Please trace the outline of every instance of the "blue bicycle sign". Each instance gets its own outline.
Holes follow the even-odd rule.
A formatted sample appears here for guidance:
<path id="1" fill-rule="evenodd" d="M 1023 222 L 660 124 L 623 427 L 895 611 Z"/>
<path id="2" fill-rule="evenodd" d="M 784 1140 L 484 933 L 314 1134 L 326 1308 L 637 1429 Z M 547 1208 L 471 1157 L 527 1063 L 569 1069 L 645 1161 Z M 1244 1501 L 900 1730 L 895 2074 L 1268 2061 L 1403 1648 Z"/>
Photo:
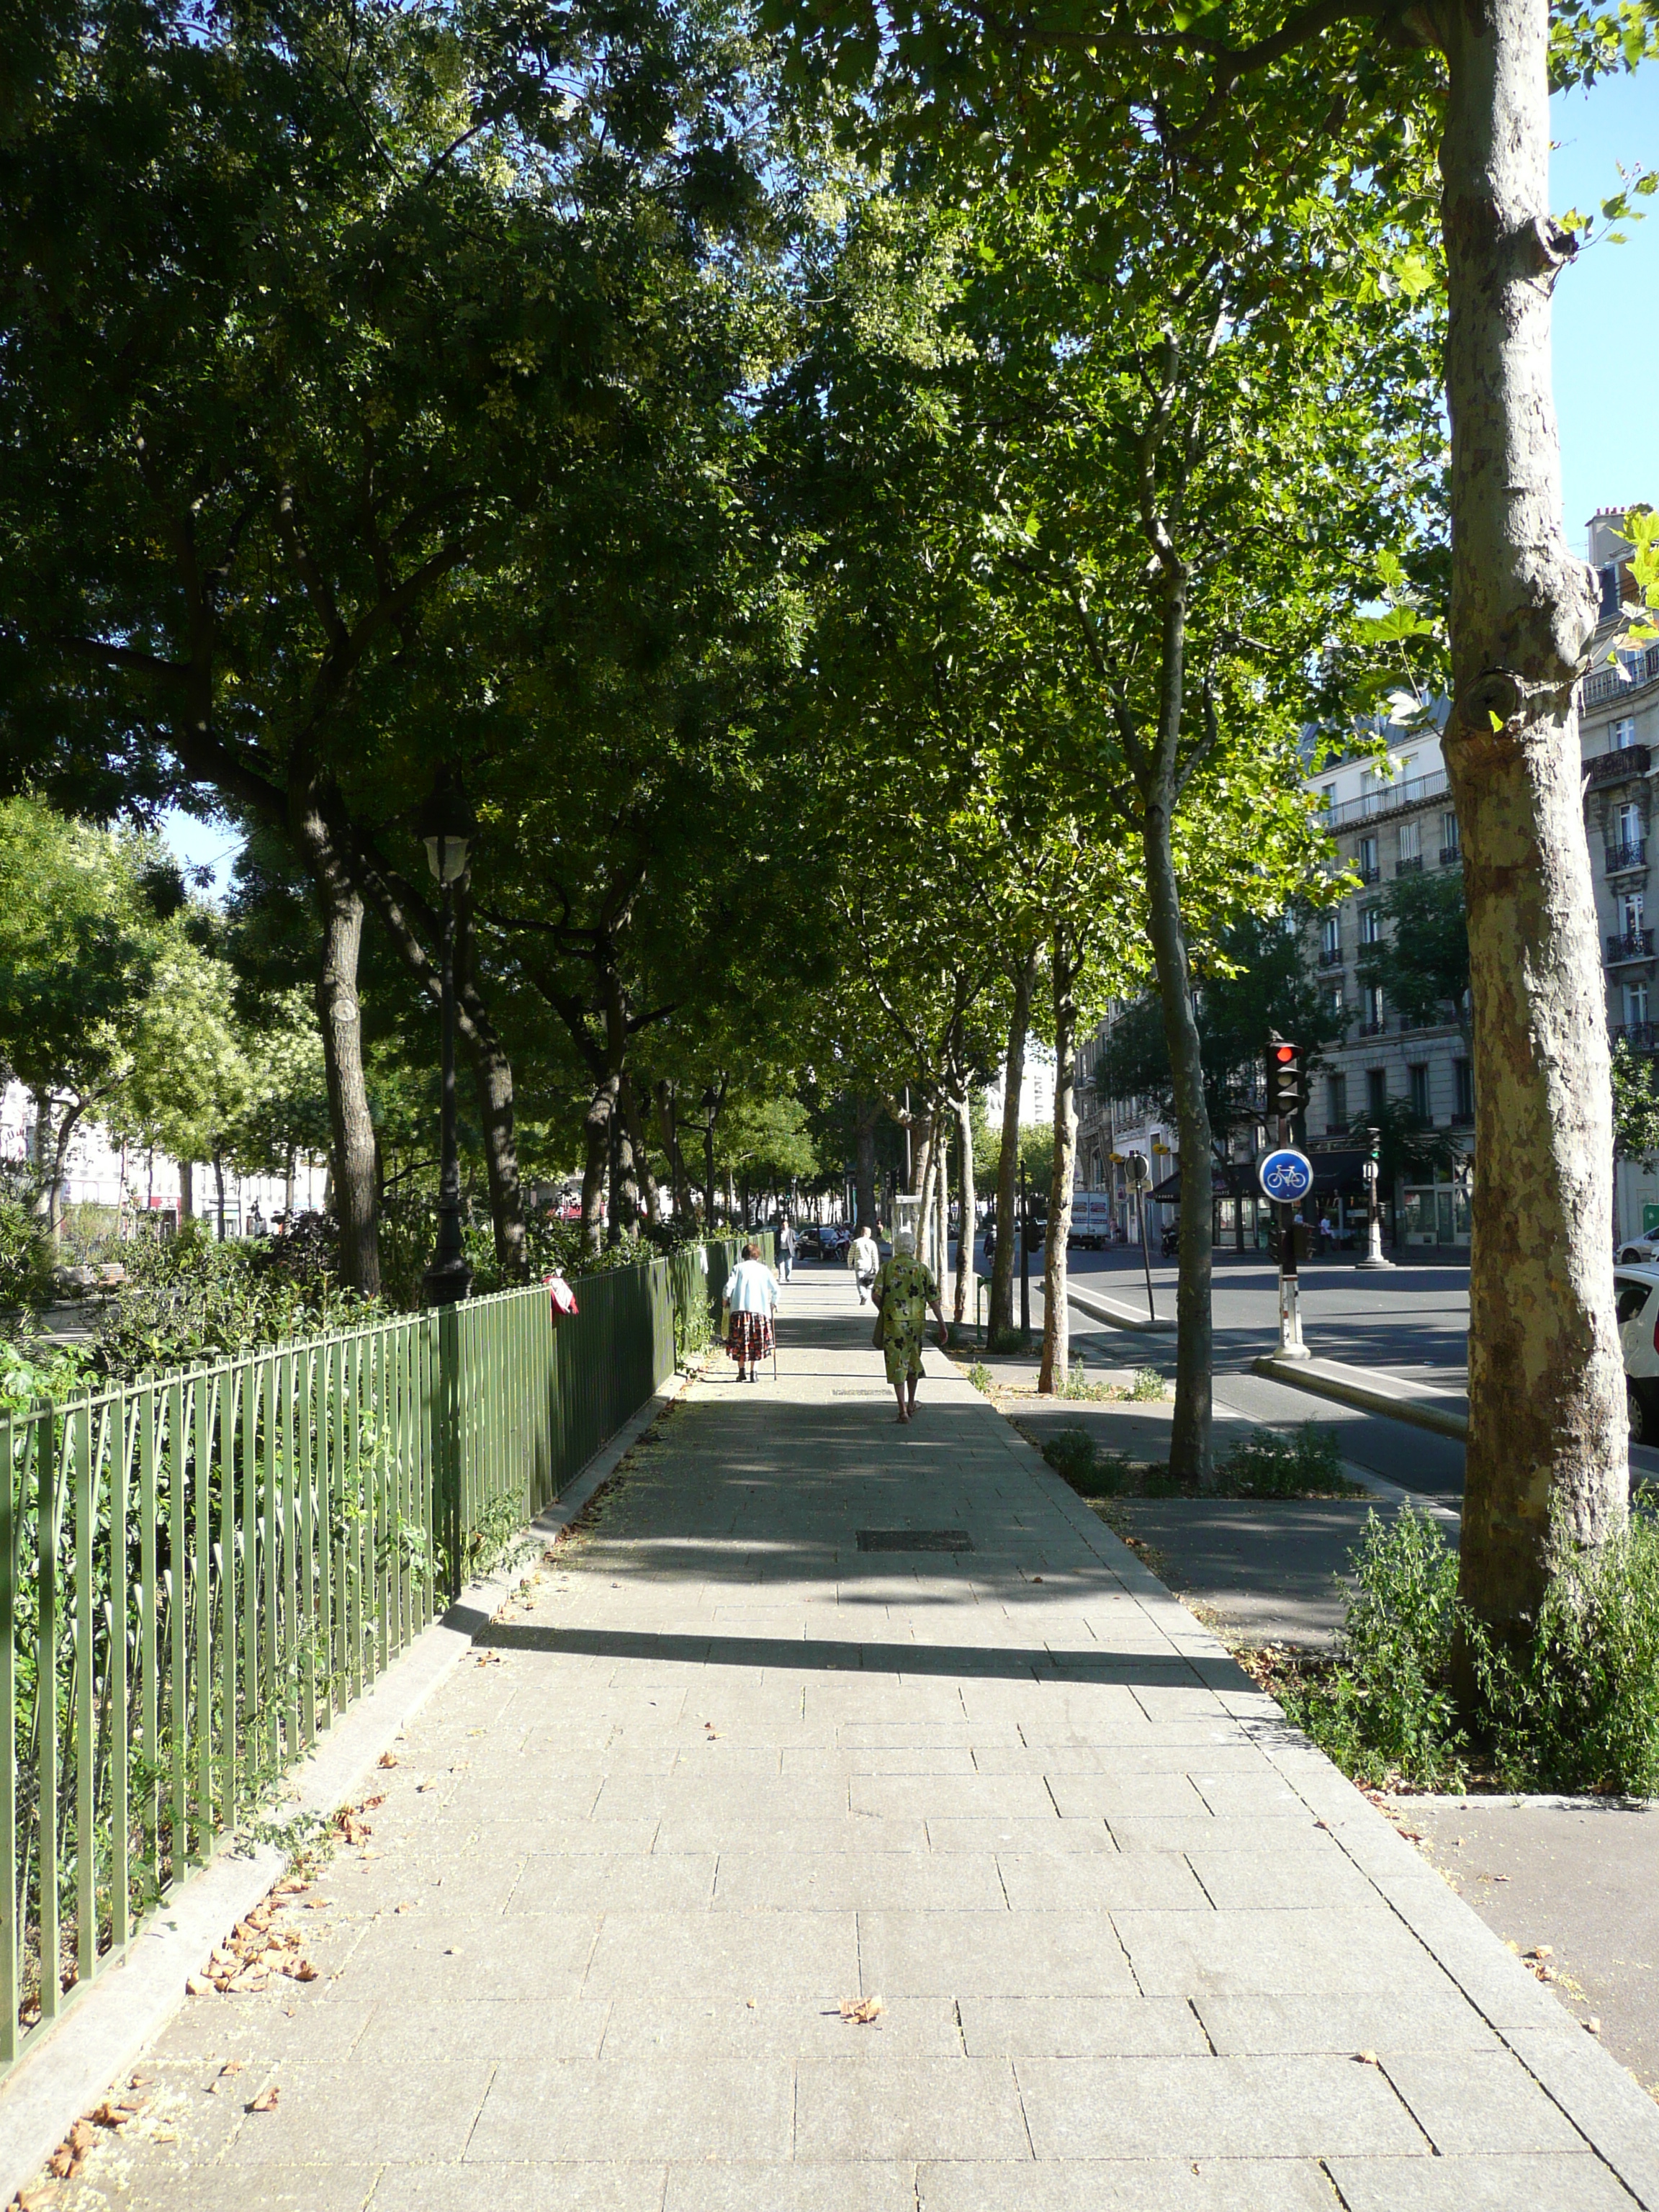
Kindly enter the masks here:
<path id="1" fill-rule="evenodd" d="M 1282 1147 L 1265 1155 L 1259 1167 L 1259 1181 L 1267 1197 L 1278 1202 L 1296 1202 L 1306 1197 L 1313 1187 L 1314 1171 L 1308 1157 L 1294 1148 Z"/>

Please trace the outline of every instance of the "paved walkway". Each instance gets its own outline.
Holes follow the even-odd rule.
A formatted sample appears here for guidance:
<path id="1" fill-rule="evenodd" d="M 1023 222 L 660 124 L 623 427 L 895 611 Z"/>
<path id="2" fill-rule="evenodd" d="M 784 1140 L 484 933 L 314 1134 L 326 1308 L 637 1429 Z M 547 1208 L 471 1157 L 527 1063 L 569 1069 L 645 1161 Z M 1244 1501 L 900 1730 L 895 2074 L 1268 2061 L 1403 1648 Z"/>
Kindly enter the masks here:
<path id="1" fill-rule="evenodd" d="M 410 1728 L 368 1827 L 270 1931 L 300 1935 L 319 1976 L 261 1995 L 193 1997 L 143 2068 L 143 2118 L 98 2146 L 58 2204 L 189 2212 L 1285 2212 L 1612 2207 L 1659 2201 L 1659 2117 L 1650 2101 L 1362 1799 L 1293 1737 L 1218 1647 L 963 1382 L 928 1380 L 917 1425 L 899 1431 L 845 1279 L 799 1276 L 783 1328 L 780 1382 L 738 1388 L 724 1360 L 668 1419 L 592 1535 L 563 1553 Z"/>

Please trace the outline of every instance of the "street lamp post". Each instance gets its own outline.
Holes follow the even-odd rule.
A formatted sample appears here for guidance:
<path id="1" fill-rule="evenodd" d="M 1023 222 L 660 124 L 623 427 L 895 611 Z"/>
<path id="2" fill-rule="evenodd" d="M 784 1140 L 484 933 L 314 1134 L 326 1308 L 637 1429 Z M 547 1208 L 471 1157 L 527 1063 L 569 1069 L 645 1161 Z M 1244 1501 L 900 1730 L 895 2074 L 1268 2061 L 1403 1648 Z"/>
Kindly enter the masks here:
<path id="1" fill-rule="evenodd" d="M 1379 1192 L 1379 1141 L 1374 1138 L 1369 1156 L 1362 1164 L 1361 1172 L 1367 1187 L 1367 1252 L 1356 1264 L 1358 1267 L 1370 1269 L 1390 1268 L 1395 1264 L 1382 1255 Z"/>
<path id="2" fill-rule="evenodd" d="M 1024 1158 L 1019 1163 L 1018 1231 L 1020 1261 L 1020 1326 L 1023 1337 L 1029 1337 L 1030 1327 L 1029 1261 L 1030 1254 L 1030 1221 L 1026 1167 Z"/>
<path id="3" fill-rule="evenodd" d="M 428 1303 L 432 1307 L 451 1306 L 468 1297 L 471 1280 L 462 1239 L 455 1097 L 455 934 L 454 887 L 466 868 L 469 845 L 475 828 L 458 775 L 453 771 L 441 774 L 417 820 L 417 831 L 425 843 L 430 868 L 441 888 L 442 921 L 441 959 L 441 1164 L 437 1248 L 422 1279 Z"/>

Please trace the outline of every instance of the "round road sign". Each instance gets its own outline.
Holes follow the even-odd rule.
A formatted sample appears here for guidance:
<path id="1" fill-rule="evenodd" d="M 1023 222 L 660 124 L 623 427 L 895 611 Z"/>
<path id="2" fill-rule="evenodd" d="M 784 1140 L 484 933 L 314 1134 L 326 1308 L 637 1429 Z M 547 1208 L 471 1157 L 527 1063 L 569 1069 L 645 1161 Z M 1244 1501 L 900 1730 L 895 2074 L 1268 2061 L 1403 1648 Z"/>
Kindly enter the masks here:
<path id="1" fill-rule="evenodd" d="M 1281 1147 L 1265 1155 L 1259 1166 L 1259 1181 L 1267 1197 L 1279 1202 L 1296 1202 L 1306 1197 L 1313 1187 L 1314 1175 L 1312 1165 L 1305 1155 L 1292 1147 Z"/>

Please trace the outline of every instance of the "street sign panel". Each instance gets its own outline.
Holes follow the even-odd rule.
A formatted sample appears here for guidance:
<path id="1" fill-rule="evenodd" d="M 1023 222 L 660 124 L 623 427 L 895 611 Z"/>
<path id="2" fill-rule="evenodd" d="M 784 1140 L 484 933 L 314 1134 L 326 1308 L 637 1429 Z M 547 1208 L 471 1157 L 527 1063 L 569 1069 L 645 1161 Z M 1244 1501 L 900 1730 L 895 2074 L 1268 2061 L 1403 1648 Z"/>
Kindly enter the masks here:
<path id="1" fill-rule="evenodd" d="M 1265 1155 L 1259 1166 L 1259 1181 L 1267 1197 L 1277 1202 L 1296 1202 L 1306 1197 L 1313 1187 L 1314 1167 L 1305 1155 L 1292 1147 L 1280 1147 Z"/>
<path id="2" fill-rule="evenodd" d="M 1152 1184 L 1150 1165 L 1145 1154 L 1138 1151 L 1131 1151 L 1125 1160 L 1126 1181 L 1130 1189 L 1145 1190 Z"/>

